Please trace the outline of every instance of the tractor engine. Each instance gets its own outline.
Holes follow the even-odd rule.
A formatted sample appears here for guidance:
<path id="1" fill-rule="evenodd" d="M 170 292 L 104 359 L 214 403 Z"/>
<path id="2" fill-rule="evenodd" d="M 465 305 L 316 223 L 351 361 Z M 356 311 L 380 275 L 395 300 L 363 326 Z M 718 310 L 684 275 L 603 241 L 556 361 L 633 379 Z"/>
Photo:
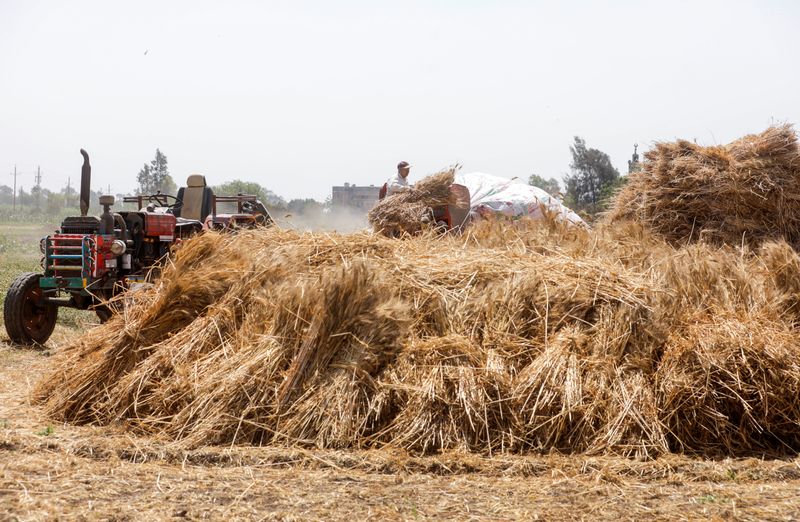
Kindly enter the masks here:
<path id="1" fill-rule="evenodd" d="M 100 196 L 100 202 L 104 207 L 104 212 L 99 218 L 91 216 L 68 217 L 62 223 L 60 231 L 43 239 L 41 243 L 44 273 L 40 281 L 45 300 L 58 305 L 86 308 L 92 304 L 94 296 L 105 300 L 134 283 L 143 281 L 149 269 L 168 253 L 175 241 L 177 218 L 170 214 L 143 211 L 112 213 L 109 208 L 114 202 L 114 196 Z M 56 299 L 56 295 L 62 292 L 68 293 L 68 299 Z"/>
<path id="2" fill-rule="evenodd" d="M 130 212 L 119 212 L 126 225 L 128 238 L 127 253 L 122 257 L 123 269 L 126 275 L 138 274 L 142 275 L 168 253 L 170 248 L 177 240 L 181 239 L 178 231 L 177 218 L 171 214 L 146 211 Z"/>

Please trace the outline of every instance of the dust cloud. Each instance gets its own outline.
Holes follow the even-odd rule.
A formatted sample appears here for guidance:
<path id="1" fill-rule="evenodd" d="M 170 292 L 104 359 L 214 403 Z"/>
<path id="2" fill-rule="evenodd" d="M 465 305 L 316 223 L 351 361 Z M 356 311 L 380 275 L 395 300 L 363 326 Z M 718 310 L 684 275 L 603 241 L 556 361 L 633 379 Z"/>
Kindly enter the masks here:
<path id="1" fill-rule="evenodd" d="M 278 225 L 285 228 L 308 231 L 350 233 L 369 229 L 366 210 L 346 207 L 338 207 L 319 212 L 291 214 L 285 211 L 270 211 L 273 218 Z"/>

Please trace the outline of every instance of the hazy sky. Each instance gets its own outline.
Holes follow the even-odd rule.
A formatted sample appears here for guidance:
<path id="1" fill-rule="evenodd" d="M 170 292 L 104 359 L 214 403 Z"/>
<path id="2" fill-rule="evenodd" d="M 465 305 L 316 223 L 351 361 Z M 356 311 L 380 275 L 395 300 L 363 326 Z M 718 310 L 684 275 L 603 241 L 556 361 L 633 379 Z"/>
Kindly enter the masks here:
<path id="1" fill-rule="evenodd" d="M 382 184 L 401 159 L 413 163 L 412 181 L 457 161 L 467 170 L 524 177 L 532 173 L 558 178 L 569 169 L 569 146 L 575 134 L 607 153 L 623 172 L 635 141 L 646 147 L 655 140 L 687 138 L 706 144 L 721 143 L 779 122 L 800 123 L 800 2 L 794 1 L 631 1 L 561 2 L 452 0 L 387 2 L 338 0 L 334 2 L 64 1 L 43 2 L 0 0 L 0 184 L 11 185 L 13 164 L 23 173 L 17 181 L 29 191 L 36 166 L 41 165 L 45 187 L 56 189 L 79 177 L 82 146 L 92 157 L 94 187 L 110 185 L 115 193 L 134 189 L 136 171 L 160 149 L 168 156 L 171 173 L 180 186 L 193 171 L 203 173 L 212 184 L 235 178 L 256 181 L 285 197 L 326 198 L 333 183 Z"/>

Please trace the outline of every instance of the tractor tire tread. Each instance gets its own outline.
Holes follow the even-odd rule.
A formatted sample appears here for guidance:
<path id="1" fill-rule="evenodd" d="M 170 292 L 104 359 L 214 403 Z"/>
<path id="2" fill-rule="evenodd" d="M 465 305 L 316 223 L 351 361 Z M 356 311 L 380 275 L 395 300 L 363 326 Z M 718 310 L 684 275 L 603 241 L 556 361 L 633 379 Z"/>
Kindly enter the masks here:
<path id="1" fill-rule="evenodd" d="M 12 343 L 26 345 L 36 344 L 46 342 L 47 338 L 51 335 L 55 325 L 55 321 L 53 321 L 53 326 L 47 334 L 44 340 L 33 340 L 23 327 L 22 308 L 20 301 L 24 298 L 28 287 L 32 281 L 38 281 L 42 274 L 32 272 L 28 272 L 20 275 L 14 280 L 8 290 L 4 300 L 4 322 L 7 333 Z"/>
<path id="2" fill-rule="evenodd" d="M 4 300 L 4 323 L 8 336 L 13 343 L 23 343 L 25 338 L 24 333 L 21 328 L 20 313 L 20 307 L 16 306 L 16 302 L 19 298 L 23 290 L 28 279 L 34 273 L 28 272 L 17 276 L 9 287 Z"/>

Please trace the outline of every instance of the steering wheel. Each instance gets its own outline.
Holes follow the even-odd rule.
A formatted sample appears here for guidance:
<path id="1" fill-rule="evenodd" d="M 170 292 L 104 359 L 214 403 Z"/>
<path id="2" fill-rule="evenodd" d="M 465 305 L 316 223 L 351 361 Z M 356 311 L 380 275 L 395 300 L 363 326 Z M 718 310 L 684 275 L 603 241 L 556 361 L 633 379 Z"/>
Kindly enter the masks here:
<path id="1" fill-rule="evenodd" d="M 155 202 L 159 207 L 165 207 L 169 210 L 173 210 L 182 206 L 182 201 L 178 198 L 174 196 L 167 194 L 163 194 L 160 193 L 156 194 L 152 194 L 147 197 L 147 203 Z M 169 202 L 173 199 L 172 203 Z"/>

